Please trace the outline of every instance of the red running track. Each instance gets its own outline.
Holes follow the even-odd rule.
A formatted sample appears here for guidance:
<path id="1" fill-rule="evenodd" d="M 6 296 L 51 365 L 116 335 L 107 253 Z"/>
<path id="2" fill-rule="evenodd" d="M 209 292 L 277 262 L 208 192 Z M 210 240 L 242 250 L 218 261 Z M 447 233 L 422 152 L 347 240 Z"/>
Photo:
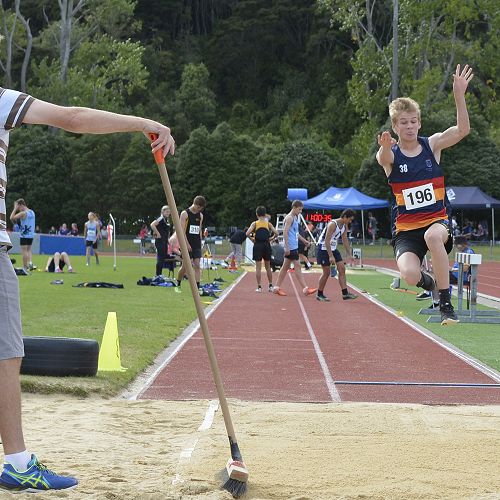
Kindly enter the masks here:
<path id="1" fill-rule="evenodd" d="M 319 303 L 314 296 L 306 297 L 299 293 L 290 273 L 283 285 L 289 296 L 281 297 L 267 292 L 255 293 L 255 274 L 249 273 L 242 278 L 213 312 L 208 321 L 227 397 L 253 401 L 323 402 L 340 401 L 442 404 L 500 404 L 500 378 L 493 374 L 487 375 L 363 296 L 351 301 L 342 301 L 337 280 L 329 282 L 326 290 L 332 301 L 328 303 Z M 177 400 L 208 399 L 216 396 L 202 335 L 199 329 L 141 393 L 139 398 Z M 315 287 L 319 274 L 306 274 L 308 284 Z"/>
<path id="2" fill-rule="evenodd" d="M 500 298 L 500 262 L 492 261 L 488 261 L 481 264 L 478 269 L 478 292 L 490 296 Z M 397 271 L 398 269 L 395 259 L 373 259 L 363 259 L 363 264 L 377 266 L 375 267 L 385 268 Z"/>

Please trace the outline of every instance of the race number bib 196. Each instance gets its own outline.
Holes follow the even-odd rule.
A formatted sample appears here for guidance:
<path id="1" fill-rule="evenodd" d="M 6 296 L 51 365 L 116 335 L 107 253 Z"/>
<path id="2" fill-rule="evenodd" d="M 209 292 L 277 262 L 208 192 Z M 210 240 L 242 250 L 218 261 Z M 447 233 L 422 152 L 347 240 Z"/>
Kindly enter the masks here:
<path id="1" fill-rule="evenodd" d="M 190 225 L 189 228 L 189 234 L 193 234 L 198 235 L 200 234 L 200 226 L 194 225 Z"/>
<path id="2" fill-rule="evenodd" d="M 404 198 L 405 206 L 407 210 L 412 210 L 425 207 L 436 203 L 435 193 L 432 182 L 427 184 L 402 190 L 402 193 Z"/>

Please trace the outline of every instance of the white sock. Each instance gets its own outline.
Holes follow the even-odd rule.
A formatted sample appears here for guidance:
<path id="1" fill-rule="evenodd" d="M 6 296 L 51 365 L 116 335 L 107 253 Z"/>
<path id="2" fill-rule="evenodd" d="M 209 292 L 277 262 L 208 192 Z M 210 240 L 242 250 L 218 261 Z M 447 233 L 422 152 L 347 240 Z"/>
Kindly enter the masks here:
<path id="1" fill-rule="evenodd" d="M 10 464 L 18 471 L 23 471 L 27 470 L 28 463 L 31 459 L 31 454 L 25 450 L 14 454 L 5 455 L 4 461 Z"/>

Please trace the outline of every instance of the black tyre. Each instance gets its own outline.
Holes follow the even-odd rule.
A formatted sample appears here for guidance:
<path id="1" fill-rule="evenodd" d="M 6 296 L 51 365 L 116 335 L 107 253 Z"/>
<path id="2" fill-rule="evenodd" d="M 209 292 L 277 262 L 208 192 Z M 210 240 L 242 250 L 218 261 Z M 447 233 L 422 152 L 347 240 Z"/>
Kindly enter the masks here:
<path id="1" fill-rule="evenodd" d="M 71 338 L 55 337 L 23 337 L 25 353 L 21 367 L 21 373 L 29 375 L 70 376 L 95 376 L 98 368 L 99 345 L 97 341 L 93 340 Z"/>

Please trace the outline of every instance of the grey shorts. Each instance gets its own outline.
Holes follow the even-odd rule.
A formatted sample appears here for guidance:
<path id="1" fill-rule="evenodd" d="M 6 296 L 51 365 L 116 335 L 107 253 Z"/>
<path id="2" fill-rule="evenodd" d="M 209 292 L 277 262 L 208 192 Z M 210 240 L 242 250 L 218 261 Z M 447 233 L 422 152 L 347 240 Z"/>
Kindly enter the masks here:
<path id="1" fill-rule="evenodd" d="M 0 246 L 0 360 L 16 358 L 22 358 L 24 355 L 24 347 L 22 335 L 18 278 L 15 273 L 6 248 Z"/>

